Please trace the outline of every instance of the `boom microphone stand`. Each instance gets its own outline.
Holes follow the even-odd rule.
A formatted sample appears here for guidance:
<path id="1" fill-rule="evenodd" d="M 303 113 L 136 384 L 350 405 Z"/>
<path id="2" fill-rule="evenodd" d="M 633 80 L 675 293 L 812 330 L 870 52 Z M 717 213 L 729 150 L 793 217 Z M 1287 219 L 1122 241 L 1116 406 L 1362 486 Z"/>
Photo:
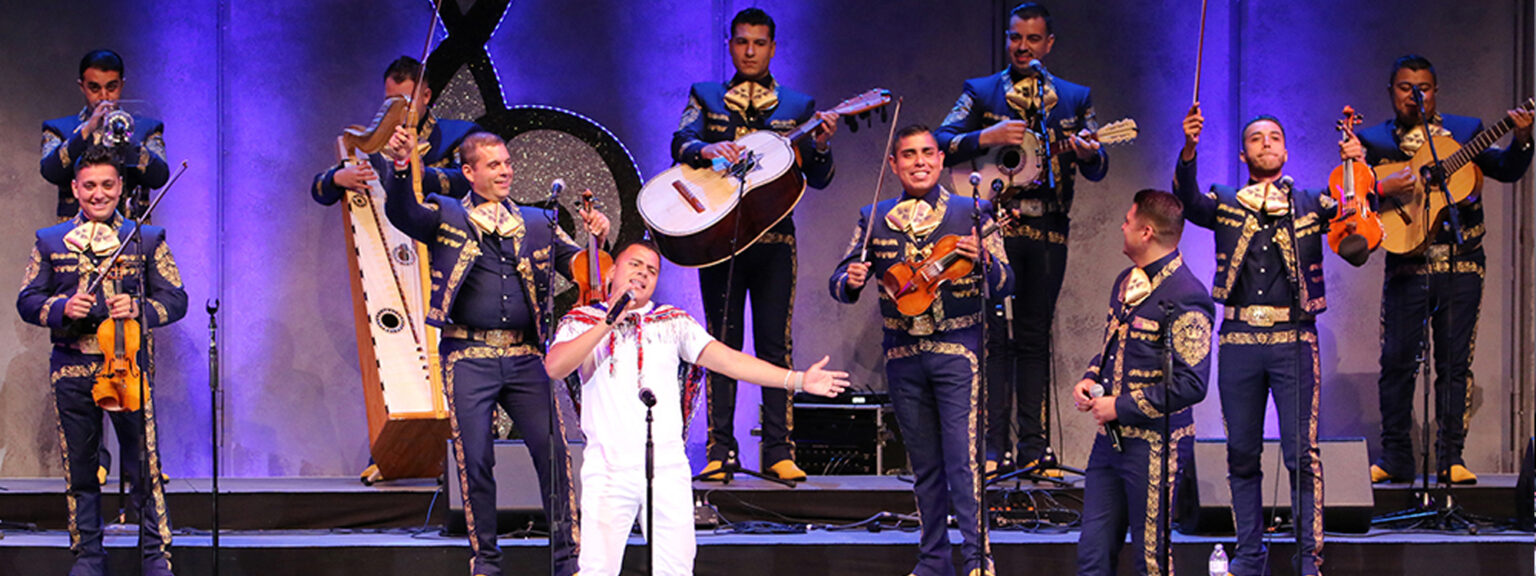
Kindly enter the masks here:
<path id="1" fill-rule="evenodd" d="M 739 243 L 742 218 L 738 216 L 735 221 L 735 227 L 730 242 L 731 255 L 728 260 L 723 306 L 718 325 L 718 334 L 712 334 L 716 339 L 725 342 L 729 330 L 734 272 L 739 251 L 737 247 Z M 721 475 L 723 484 L 729 485 L 738 473 L 792 488 L 797 484 L 793 481 L 787 480 L 755 470 L 741 466 L 736 451 L 731 450 L 720 469 L 712 472 L 699 474 L 692 477 L 694 481 L 709 481 L 708 476 Z M 747 175 L 757 169 L 760 158 L 756 152 L 747 150 L 737 162 L 729 166 L 726 174 L 738 180 L 737 198 L 743 198 L 747 192 L 746 185 Z M 793 396 L 789 395 L 785 402 L 793 403 Z"/>

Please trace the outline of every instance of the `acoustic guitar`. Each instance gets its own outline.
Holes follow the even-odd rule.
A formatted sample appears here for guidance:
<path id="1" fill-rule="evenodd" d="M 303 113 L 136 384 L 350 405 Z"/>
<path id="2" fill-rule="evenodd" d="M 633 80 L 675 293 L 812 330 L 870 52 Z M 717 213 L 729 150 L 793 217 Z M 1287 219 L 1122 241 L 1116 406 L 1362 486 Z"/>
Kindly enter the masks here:
<path id="1" fill-rule="evenodd" d="M 1043 178 L 1045 158 L 1044 147 L 1036 133 L 1027 131 L 1024 143 L 1014 146 L 1002 146 L 969 162 L 963 162 L 950 168 L 952 190 L 968 192 L 971 188 L 969 177 L 972 171 L 982 176 L 980 191 L 984 199 L 996 202 L 1006 202 L 1025 190 L 1043 187 L 1046 183 Z M 1088 136 L 1090 140 L 1098 141 L 1102 145 L 1118 145 L 1135 141 L 1139 134 L 1139 127 L 1134 119 L 1126 118 L 1103 126 Z M 1069 134 L 1053 142 L 1051 149 L 1056 156 L 1071 153 L 1070 138 Z M 1004 184 L 1003 191 L 994 195 L 989 184 L 998 180 Z"/>
<path id="2" fill-rule="evenodd" d="M 822 123 L 817 116 L 784 135 L 765 130 L 750 133 L 734 141 L 744 148 L 737 162 L 701 168 L 683 164 L 676 165 L 647 182 L 638 194 L 636 202 L 639 214 L 651 230 L 662 255 L 676 264 L 687 267 L 702 267 L 718 263 L 749 247 L 794 209 L 805 191 L 804 176 L 798 168 L 794 142 L 810 133 Z M 843 116 L 859 114 L 884 106 L 892 100 L 889 90 L 874 89 L 841 103 L 831 111 Z"/>
<path id="3" fill-rule="evenodd" d="M 1447 136 L 1433 137 L 1433 148 L 1443 160 L 1443 170 L 1435 170 L 1430 144 L 1423 145 L 1409 161 L 1378 165 L 1374 169 L 1378 181 L 1407 167 L 1418 176 L 1412 191 L 1398 196 L 1381 196 L 1379 209 L 1384 235 L 1382 245 L 1388 252 L 1396 254 L 1417 255 L 1426 250 L 1446 216 L 1447 203 L 1444 194 L 1440 192 L 1438 182 L 1444 181 L 1453 201 L 1459 204 L 1479 194 L 1483 181 L 1482 170 L 1471 161 L 1513 129 L 1513 121 L 1507 117 L 1482 131 L 1463 146 Z M 1536 99 L 1528 98 L 1519 108 L 1528 111 L 1536 109 Z"/>

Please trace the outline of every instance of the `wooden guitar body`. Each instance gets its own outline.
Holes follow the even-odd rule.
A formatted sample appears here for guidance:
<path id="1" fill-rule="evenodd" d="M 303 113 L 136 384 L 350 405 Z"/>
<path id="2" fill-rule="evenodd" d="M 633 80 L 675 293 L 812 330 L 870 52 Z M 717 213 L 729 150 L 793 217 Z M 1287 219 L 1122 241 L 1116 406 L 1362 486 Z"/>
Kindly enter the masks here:
<path id="1" fill-rule="evenodd" d="M 1427 143 L 1409 161 L 1378 165 L 1374 169 L 1378 181 L 1408 166 L 1418 176 L 1412 192 L 1398 197 L 1381 196 L 1379 212 L 1384 235 L 1382 245 L 1391 254 L 1418 255 L 1428 247 L 1446 216 L 1447 202 L 1438 187 L 1426 189 L 1422 169 L 1434 161 Z M 1467 162 L 1449 176 L 1447 186 L 1454 202 L 1459 204 L 1480 193 L 1483 180 L 1482 170 L 1474 163 Z M 1462 147 L 1455 140 L 1446 136 L 1435 136 L 1434 147 L 1441 158 L 1449 158 Z"/>
<path id="2" fill-rule="evenodd" d="M 741 155 L 755 154 L 757 166 L 746 174 L 744 191 L 741 180 L 724 172 L 685 165 L 674 166 L 647 182 L 638 195 L 636 203 L 640 215 L 654 232 L 654 238 L 663 255 L 676 264 L 687 267 L 702 267 L 718 263 L 747 248 L 794 209 L 803 195 L 805 187 L 804 177 L 796 166 L 795 150 L 789 138 L 768 131 L 757 131 L 734 141 L 745 148 Z"/>

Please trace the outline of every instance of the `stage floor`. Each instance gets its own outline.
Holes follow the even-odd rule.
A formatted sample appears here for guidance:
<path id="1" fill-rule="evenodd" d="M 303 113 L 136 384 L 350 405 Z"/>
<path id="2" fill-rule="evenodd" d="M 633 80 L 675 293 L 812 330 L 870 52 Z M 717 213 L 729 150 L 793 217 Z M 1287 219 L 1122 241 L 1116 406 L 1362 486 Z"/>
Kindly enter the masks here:
<path id="1" fill-rule="evenodd" d="M 354 574 L 419 576 L 463 574 L 470 549 L 464 538 L 439 533 L 449 512 L 435 480 L 393 481 L 365 487 L 354 478 L 221 479 L 220 574 Z M 742 480 L 727 486 L 699 483 L 696 490 L 733 522 L 771 521 L 804 529 L 801 533 L 742 534 L 723 531 L 700 531 L 697 573 L 737 576 L 835 574 L 906 574 L 914 561 L 918 535 L 909 523 L 900 528 L 838 530 L 829 528 L 881 513 L 908 514 L 914 509 L 909 484 L 898 477 L 816 477 L 792 489 L 754 480 Z M 1484 526 L 1479 533 L 1375 529 L 1365 534 L 1329 534 L 1325 548 L 1328 574 L 1532 574 L 1536 535 Z M 71 562 L 64 521 L 63 481 L 56 479 L 0 479 L 0 520 L 6 523 L 0 542 L 0 567 L 0 574 L 63 574 Z M 1077 529 L 995 529 L 992 533 L 993 555 L 1002 574 L 1072 574 L 1078 530 Z M 177 529 L 173 558 L 179 574 L 209 574 L 213 560 L 208 479 L 173 479 L 169 486 L 171 518 Z M 1480 486 L 1457 489 L 1458 501 L 1476 514 L 1509 516 L 1514 477 L 1484 474 Z M 507 574 L 547 574 L 547 540 L 538 536 L 502 536 Z M 1175 568 L 1185 574 L 1200 574 L 1214 543 L 1231 543 L 1230 535 L 1176 535 L 1174 541 Z M 115 526 L 107 540 L 116 574 L 132 574 L 132 529 Z M 1375 488 L 1378 513 L 1391 512 L 1412 499 L 1407 485 L 1386 485 Z M 1289 533 L 1274 534 L 1271 563 L 1277 574 L 1289 574 Z M 1068 505 L 1081 496 L 1079 487 L 1045 489 L 1037 493 Z M 634 537 L 625 572 L 641 573 L 643 550 Z M 16 523 L 32 523 L 37 529 L 17 528 Z"/>

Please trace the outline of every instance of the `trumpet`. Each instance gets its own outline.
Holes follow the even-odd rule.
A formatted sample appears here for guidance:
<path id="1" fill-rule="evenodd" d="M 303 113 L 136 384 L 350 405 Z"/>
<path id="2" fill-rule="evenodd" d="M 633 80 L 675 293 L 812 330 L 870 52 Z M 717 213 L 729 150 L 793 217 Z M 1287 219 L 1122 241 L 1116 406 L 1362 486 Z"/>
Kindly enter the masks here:
<path id="1" fill-rule="evenodd" d="M 103 143 L 108 146 L 115 147 L 126 145 L 131 142 L 134 129 L 134 120 L 131 114 L 121 108 L 115 107 L 103 117 Z"/>

